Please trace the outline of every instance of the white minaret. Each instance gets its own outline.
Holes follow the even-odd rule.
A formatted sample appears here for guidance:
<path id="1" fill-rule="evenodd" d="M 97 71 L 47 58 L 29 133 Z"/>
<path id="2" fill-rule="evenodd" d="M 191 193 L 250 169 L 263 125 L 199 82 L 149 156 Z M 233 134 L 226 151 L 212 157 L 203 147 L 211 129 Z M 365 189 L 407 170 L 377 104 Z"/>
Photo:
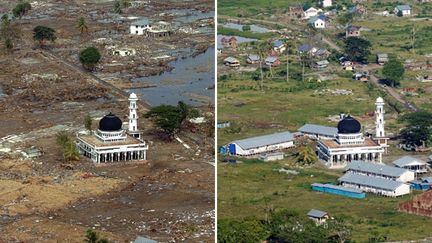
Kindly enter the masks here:
<path id="1" fill-rule="evenodd" d="M 132 136 L 139 137 L 139 133 L 137 125 L 138 125 L 137 103 L 138 99 L 136 93 L 131 93 L 128 99 L 129 101 L 129 122 L 128 131 Z"/>
<path id="2" fill-rule="evenodd" d="M 384 123 L 385 125 L 384 116 L 385 112 L 384 111 L 384 102 L 383 98 L 379 97 L 378 97 L 375 104 L 376 106 L 375 117 L 376 115 L 376 138 L 384 138 L 385 136 Z"/>

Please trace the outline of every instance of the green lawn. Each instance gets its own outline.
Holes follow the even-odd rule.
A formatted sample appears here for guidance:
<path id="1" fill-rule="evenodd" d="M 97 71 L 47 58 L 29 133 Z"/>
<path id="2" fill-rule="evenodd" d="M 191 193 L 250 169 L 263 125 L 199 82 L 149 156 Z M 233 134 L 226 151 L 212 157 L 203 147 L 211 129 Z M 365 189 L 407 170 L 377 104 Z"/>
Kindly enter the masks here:
<path id="1" fill-rule="evenodd" d="M 337 115 L 341 113 L 349 113 L 363 120 L 369 128 L 373 129 L 374 118 L 363 116 L 365 113 L 374 111 L 374 103 L 378 93 L 374 91 L 369 91 L 365 84 L 346 78 L 338 78 L 327 82 L 324 88 L 333 89 L 353 89 L 354 95 L 342 95 L 336 96 L 331 94 L 319 95 L 314 94 L 314 89 L 307 89 L 296 92 L 287 92 L 286 89 L 293 86 L 297 86 L 301 81 L 291 80 L 288 85 L 283 79 L 265 80 L 266 91 L 259 91 L 257 81 L 252 81 L 247 74 L 243 75 L 237 74 L 237 76 L 229 78 L 228 81 L 218 81 L 218 119 L 231 121 L 237 127 L 241 127 L 241 132 L 236 132 L 231 129 L 218 129 L 218 144 L 222 145 L 236 139 L 285 130 L 294 131 L 306 123 L 313 123 L 336 126 L 336 122 L 329 121 L 328 116 Z M 398 124 L 390 118 L 394 113 L 390 107 L 386 107 L 388 120 L 386 125 L 394 131 L 398 130 Z"/>
<path id="2" fill-rule="evenodd" d="M 389 240 L 408 240 L 419 239 L 432 236 L 430 229 L 432 218 L 423 217 L 401 213 L 395 210 L 399 203 L 408 200 L 412 195 L 399 198 L 389 198 L 374 196 L 369 193 L 365 199 L 351 199 L 340 196 L 315 192 L 310 189 L 310 184 L 316 182 L 328 182 L 335 183 L 337 178 L 342 173 L 320 169 L 302 169 L 300 175 L 289 175 L 280 173 L 272 170 L 281 168 L 286 161 L 278 163 L 246 163 L 235 165 L 218 164 L 218 218 L 241 218 L 251 216 L 264 217 L 264 209 L 269 206 L 279 209 L 283 208 L 295 210 L 305 215 L 312 208 L 326 211 L 335 216 L 345 216 L 353 228 L 353 239 L 359 242 L 365 242 L 372 232 L 377 232 L 388 237 Z"/>

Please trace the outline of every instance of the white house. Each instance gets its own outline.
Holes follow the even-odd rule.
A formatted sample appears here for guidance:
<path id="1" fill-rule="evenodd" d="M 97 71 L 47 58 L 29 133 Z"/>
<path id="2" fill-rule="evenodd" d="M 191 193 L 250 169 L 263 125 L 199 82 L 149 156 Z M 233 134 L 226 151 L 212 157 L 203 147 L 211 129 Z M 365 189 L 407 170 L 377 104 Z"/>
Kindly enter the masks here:
<path id="1" fill-rule="evenodd" d="M 280 40 L 277 40 L 272 43 L 273 47 L 273 50 L 279 53 L 283 53 L 286 49 L 286 46 L 284 42 Z"/>
<path id="2" fill-rule="evenodd" d="M 361 190 L 364 192 L 374 193 L 375 194 L 384 196 L 395 197 L 405 195 L 410 193 L 410 185 L 404 183 L 399 181 L 390 180 L 377 177 L 369 176 L 358 174 L 351 173 L 347 173 L 338 179 L 342 186 L 349 188 L 353 188 Z"/>
<path id="3" fill-rule="evenodd" d="M 137 35 L 144 35 L 146 32 L 152 28 L 152 26 L 148 18 L 143 18 L 142 19 L 135 21 L 130 24 L 130 34 Z"/>
<path id="4" fill-rule="evenodd" d="M 284 149 L 289 148 L 294 146 L 294 137 L 292 133 L 288 132 L 281 132 L 268 135 L 261 136 L 238 140 L 231 142 L 228 146 L 229 152 L 231 155 L 244 156 L 250 156 L 277 151 Z"/>
<path id="5" fill-rule="evenodd" d="M 305 19 L 308 19 L 312 17 L 316 16 L 321 12 L 323 11 L 321 9 L 317 9 L 313 7 L 311 7 L 305 11 L 304 12 Z"/>
<path id="6" fill-rule="evenodd" d="M 315 16 L 310 18 L 308 23 L 314 27 L 314 28 L 318 29 L 322 29 L 326 28 L 326 25 L 325 16 Z"/>
<path id="7" fill-rule="evenodd" d="M 397 167 L 409 170 L 415 172 L 416 174 L 425 173 L 429 170 L 427 170 L 428 164 L 424 161 L 411 156 L 405 156 L 393 161 L 393 164 Z"/>
<path id="8" fill-rule="evenodd" d="M 321 0 L 321 3 L 322 7 L 327 8 L 327 7 L 331 7 L 332 5 L 332 0 Z"/>
<path id="9" fill-rule="evenodd" d="M 397 5 L 394 10 L 394 14 L 400 16 L 407 16 L 411 15 L 411 7 L 408 5 Z"/>
<path id="10" fill-rule="evenodd" d="M 308 212 L 307 216 L 314 221 L 318 225 L 320 225 L 326 222 L 326 220 L 330 218 L 327 212 L 322 211 L 314 209 L 312 209 Z"/>

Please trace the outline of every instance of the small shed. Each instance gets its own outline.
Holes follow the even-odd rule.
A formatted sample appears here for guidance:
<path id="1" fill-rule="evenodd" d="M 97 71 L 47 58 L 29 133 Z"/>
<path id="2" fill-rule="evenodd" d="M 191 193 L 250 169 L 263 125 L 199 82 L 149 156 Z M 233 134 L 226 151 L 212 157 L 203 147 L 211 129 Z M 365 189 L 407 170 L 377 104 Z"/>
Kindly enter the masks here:
<path id="1" fill-rule="evenodd" d="M 233 57 L 228 57 L 224 59 L 224 65 L 231 67 L 236 67 L 240 66 L 240 61 L 237 59 Z"/>
<path id="2" fill-rule="evenodd" d="M 284 158 L 284 153 L 280 152 L 274 152 L 276 153 L 271 153 L 263 154 L 258 157 L 258 159 L 263 161 L 266 162 L 272 161 L 283 160 Z"/>
<path id="3" fill-rule="evenodd" d="M 282 63 L 280 61 L 277 57 L 271 56 L 270 56 L 265 59 L 265 63 L 267 66 L 274 67 L 278 66 Z"/>
<path id="4" fill-rule="evenodd" d="M 414 172 L 417 174 L 424 173 L 428 172 L 427 171 L 428 164 L 424 161 L 411 156 L 404 156 L 392 162 L 397 167 L 409 170 Z"/>
<path id="5" fill-rule="evenodd" d="M 389 61 L 388 54 L 384 53 L 381 53 L 377 54 L 377 63 L 381 65 L 382 65 Z"/>
<path id="6" fill-rule="evenodd" d="M 259 56 L 254 54 L 249 54 L 251 55 L 248 55 L 247 59 L 247 63 L 252 64 L 256 64 L 260 62 L 260 58 Z"/>
<path id="7" fill-rule="evenodd" d="M 314 209 L 312 209 L 308 212 L 307 216 L 314 221 L 318 225 L 320 225 L 326 222 L 327 219 L 329 219 L 329 216 L 327 212 L 322 211 Z"/>

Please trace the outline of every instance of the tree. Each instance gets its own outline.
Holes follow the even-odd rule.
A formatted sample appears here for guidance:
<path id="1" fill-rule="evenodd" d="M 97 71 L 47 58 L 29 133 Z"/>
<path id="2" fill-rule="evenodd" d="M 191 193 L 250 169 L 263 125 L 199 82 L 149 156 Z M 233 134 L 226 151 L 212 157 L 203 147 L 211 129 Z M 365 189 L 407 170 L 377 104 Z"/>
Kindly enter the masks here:
<path id="1" fill-rule="evenodd" d="M 352 228 L 344 219 L 340 217 L 337 217 L 333 219 L 326 222 L 328 233 L 328 238 L 330 242 L 338 242 L 342 243 L 350 241 Z"/>
<path id="2" fill-rule="evenodd" d="M 56 134 L 56 143 L 62 147 L 63 147 L 70 141 L 69 134 L 65 131 L 61 131 Z"/>
<path id="3" fill-rule="evenodd" d="M 16 29 L 12 27 L 11 22 L 8 15 L 6 14 L 5 14 L 1 17 L 0 34 L 0 40 L 1 38 L 7 50 L 12 50 L 14 46 L 14 39 L 18 38 L 18 34 Z"/>
<path id="4" fill-rule="evenodd" d="M 120 14 L 122 13 L 122 9 L 121 2 L 118 0 L 116 2 L 115 0 L 114 7 L 114 13 Z"/>
<path id="5" fill-rule="evenodd" d="M 327 233 L 324 227 L 316 226 L 314 222 L 306 217 L 302 217 L 296 212 L 288 210 L 282 210 L 277 212 L 273 212 L 270 218 L 270 222 L 268 224 L 268 228 L 270 232 L 269 242 L 297 242 L 303 243 L 314 242 L 323 242 L 323 240 L 327 238 Z"/>
<path id="6" fill-rule="evenodd" d="M 340 15 L 337 19 L 338 23 L 339 23 L 344 26 L 352 22 L 354 18 L 355 14 L 353 13 L 347 13 Z"/>
<path id="7" fill-rule="evenodd" d="M 145 114 L 145 117 L 153 120 L 156 127 L 166 134 L 170 139 L 177 133 L 181 130 L 182 126 L 187 118 L 193 118 L 197 114 L 195 109 L 193 109 L 183 102 L 180 101 L 177 106 L 167 105 L 162 105 L 151 108 L 149 112 Z"/>
<path id="8" fill-rule="evenodd" d="M 31 10 L 31 4 L 28 2 L 20 2 L 13 8 L 12 12 L 14 16 L 14 17 L 18 18 L 22 18 L 27 12 Z"/>
<path id="9" fill-rule="evenodd" d="M 432 119 L 432 113 L 427 111 L 416 111 L 418 112 L 409 113 L 402 116 L 399 119 L 400 122 L 404 122 L 408 125 L 401 131 L 401 135 L 403 142 L 410 145 L 414 145 L 421 146 L 421 145 L 430 146 L 432 143 L 432 126 L 430 122 Z"/>
<path id="10" fill-rule="evenodd" d="M 371 43 L 369 41 L 362 38 L 356 37 L 348 37 L 346 40 L 345 52 L 352 61 L 356 61 L 363 62 L 367 60 L 367 58 L 370 54 Z"/>
<path id="11" fill-rule="evenodd" d="M 84 125 L 87 130 L 90 131 L 92 130 L 92 119 L 89 113 L 88 112 L 84 119 Z"/>
<path id="12" fill-rule="evenodd" d="M 79 152 L 76 147 L 75 143 L 71 140 L 69 135 L 66 131 L 61 131 L 56 134 L 56 143 L 62 147 L 64 161 L 72 161 L 79 160 Z"/>
<path id="13" fill-rule="evenodd" d="M 38 42 L 40 46 L 44 46 L 45 41 L 49 41 L 54 42 L 57 38 L 55 34 L 56 33 L 55 30 L 49 27 L 43 26 L 36 26 L 33 31 L 34 32 L 33 39 Z"/>
<path id="14" fill-rule="evenodd" d="M 78 20 L 77 24 L 77 28 L 78 28 L 81 34 L 83 34 L 83 33 L 88 31 L 88 27 L 86 21 L 84 17 L 80 17 Z"/>
<path id="15" fill-rule="evenodd" d="M 75 143 L 72 141 L 68 141 L 63 148 L 63 156 L 65 161 L 78 161 L 80 157 L 79 157 L 80 155 Z"/>
<path id="16" fill-rule="evenodd" d="M 382 71 L 382 73 L 389 84 L 393 87 L 400 85 L 400 81 L 403 77 L 405 70 L 403 64 L 397 59 L 391 58 L 388 62 L 384 64 Z"/>
<path id="17" fill-rule="evenodd" d="M 86 232 L 85 239 L 86 237 L 85 242 L 90 243 L 106 243 L 110 242 L 108 240 L 104 238 L 100 238 L 98 234 L 94 231 L 90 229 L 89 228 Z"/>
<path id="18" fill-rule="evenodd" d="M 311 164 L 318 160 L 315 152 L 313 148 L 312 147 L 308 145 L 303 145 L 305 146 L 300 147 L 299 151 L 297 155 L 297 161 L 302 164 L 305 165 Z"/>
<path id="19" fill-rule="evenodd" d="M 251 31 L 251 26 L 249 25 L 243 25 L 242 27 L 242 31 Z"/>
<path id="20" fill-rule="evenodd" d="M 79 59 L 82 64 L 85 68 L 89 70 L 93 70 L 95 66 L 100 60 L 101 59 L 101 55 L 98 49 L 94 47 L 88 47 L 80 52 Z"/>
<path id="21" fill-rule="evenodd" d="M 4 42 L 5 46 L 7 50 L 12 50 L 14 45 L 13 44 L 12 39 L 10 38 L 6 38 Z"/>
<path id="22" fill-rule="evenodd" d="M 263 223 L 257 219 L 253 218 L 248 218 L 240 220 L 224 219 L 218 220 L 218 243 L 247 243 L 260 242 L 268 237 L 268 233 Z"/>

